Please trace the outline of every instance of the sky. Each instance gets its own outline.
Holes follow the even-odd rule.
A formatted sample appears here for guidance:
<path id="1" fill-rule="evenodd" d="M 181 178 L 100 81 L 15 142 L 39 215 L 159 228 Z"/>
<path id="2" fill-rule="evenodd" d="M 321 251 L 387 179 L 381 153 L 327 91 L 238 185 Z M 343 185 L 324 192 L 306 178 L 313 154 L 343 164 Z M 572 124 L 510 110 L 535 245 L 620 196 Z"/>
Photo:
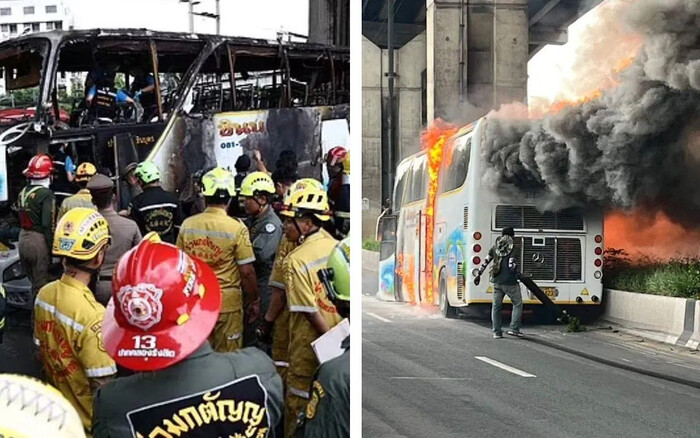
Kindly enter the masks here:
<path id="1" fill-rule="evenodd" d="M 189 31 L 188 5 L 177 0 L 63 0 L 73 14 L 75 27 L 83 29 L 100 27 L 107 28 L 129 27 L 134 28 L 148 28 L 154 30 L 184 32 Z M 258 0 L 252 1 L 230 0 L 221 0 L 221 34 L 230 35 L 274 39 L 278 30 L 283 29 L 290 32 L 308 35 L 308 0 Z M 195 33 L 215 33 L 215 20 L 196 16 L 195 21 Z M 198 0 L 202 3 L 194 7 L 196 12 L 215 12 L 215 0 Z"/>
<path id="2" fill-rule="evenodd" d="M 560 98 L 571 98 L 575 96 L 566 95 L 566 82 L 571 80 L 571 71 L 578 58 L 578 54 L 590 37 L 590 28 L 595 25 L 601 14 L 601 9 L 611 0 L 605 0 L 568 27 L 568 42 L 563 45 L 548 45 L 541 49 L 528 63 L 528 97 L 530 101 L 541 99 L 545 99 L 552 102 Z"/>

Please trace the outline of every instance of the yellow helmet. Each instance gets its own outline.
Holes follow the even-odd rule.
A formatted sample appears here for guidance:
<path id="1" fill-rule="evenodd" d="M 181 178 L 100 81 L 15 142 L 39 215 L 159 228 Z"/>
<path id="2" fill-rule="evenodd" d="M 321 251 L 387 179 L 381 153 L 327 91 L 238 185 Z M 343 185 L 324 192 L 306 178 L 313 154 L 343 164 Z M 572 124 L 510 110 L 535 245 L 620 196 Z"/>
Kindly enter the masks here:
<path id="1" fill-rule="evenodd" d="M 227 170 L 221 167 L 216 167 L 202 176 L 202 192 L 205 197 L 216 197 L 222 199 L 235 196 L 235 180 L 233 175 Z"/>
<path id="2" fill-rule="evenodd" d="M 342 163 L 343 169 L 343 173 L 349 175 L 350 175 L 350 151 L 348 151 Z"/>
<path id="3" fill-rule="evenodd" d="M 291 195 L 294 191 L 310 188 L 312 188 L 323 191 L 324 187 L 322 183 L 316 179 L 310 178 L 303 178 L 294 182 L 288 189 L 284 197 L 284 205 L 288 206 L 291 200 Z"/>
<path id="4" fill-rule="evenodd" d="M 276 193 L 275 185 L 271 177 L 267 173 L 258 171 L 251 173 L 245 177 L 241 183 L 240 195 L 243 196 L 250 197 L 254 196 L 259 192 L 265 193 L 272 195 Z"/>
<path id="5" fill-rule="evenodd" d="M 281 215 L 288 217 L 299 217 L 305 214 L 314 214 L 319 220 L 324 221 L 330 220 L 329 211 L 329 206 L 327 194 L 323 189 L 308 185 L 303 188 L 292 191 L 285 203 L 285 209 L 280 212 Z"/>
<path id="6" fill-rule="evenodd" d="M 86 208 L 73 208 L 63 215 L 57 224 L 53 242 L 53 255 L 62 256 L 80 260 L 91 260 L 102 248 L 110 243 L 110 236 L 108 224 L 104 217 L 96 211 Z"/>
<path id="7" fill-rule="evenodd" d="M 58 390 L 36 379 L 25 376 L 10 374 L 0 374 L 0 403 L 2 410 L 0 417 L 0 436 L 13 437 L 27 437 L 84 438 L 85 434 L 80 417 L 69 401 L 65 399 Z"/>
<path id="8" fill-rule="evenodd" d="M 77 167 L 75 179 L 78 182 L 88 182 L 91 178 L 93 176 L 97 173 L 97 169 L 92 163 L 88 162 L 84 162 Z"/>

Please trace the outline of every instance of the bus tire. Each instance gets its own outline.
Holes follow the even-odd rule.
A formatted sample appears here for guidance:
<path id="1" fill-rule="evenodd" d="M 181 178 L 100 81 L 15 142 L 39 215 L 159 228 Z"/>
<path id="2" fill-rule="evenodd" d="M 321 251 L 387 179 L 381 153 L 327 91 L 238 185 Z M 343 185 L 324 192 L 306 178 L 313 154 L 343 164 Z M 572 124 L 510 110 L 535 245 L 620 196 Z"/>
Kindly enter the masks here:
<path id="1" fill-rule="evenodd" d="M 449 304 L 447 297 L 447 292 L 446 281 L 441 273 L 440 277 L 439 298 L 439 306 L 441 314 L 445 317 L 449 319 L 453 319 L 458 317 L 457 309 Z"/>

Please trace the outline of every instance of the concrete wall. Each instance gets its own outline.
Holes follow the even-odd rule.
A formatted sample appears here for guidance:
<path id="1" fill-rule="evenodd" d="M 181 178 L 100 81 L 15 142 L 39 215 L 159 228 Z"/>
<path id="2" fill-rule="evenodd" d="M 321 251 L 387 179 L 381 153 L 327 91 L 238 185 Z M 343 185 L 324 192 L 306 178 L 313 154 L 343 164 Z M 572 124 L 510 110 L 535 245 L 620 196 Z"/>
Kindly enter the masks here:
<path id="1" fill-rule="evenodd" d="M 349 46 L 349 0 L 309 0 L 309 23 L 308 42 L 331 45 L 344 46 Z"/>
<path id="2" fill-rule="evenodd" d="M 381 158 L 382 136 L 382 95 L 388 96 L 387 79 L 384 74 L 388 71 L 388 53 L 375 45 L 363 36 L 362 49 L 362 88 L 363 127 L 362 134 L 363 160 L 362 167 L 363 177 L 362 196 L 369 199 L 370 210 L 363 212 L 363 237 L 374 236 L 376 220 L 381 211 Z M 421 33 L 401 48 L 394 51 L 395 70 L 398 74 L 395 83 L 395 93 L 398 109 L 396 117 L 396 127 L 398 134 L 398 153 L 397 162 L 403 158 L 418 151 L 420 147 L 419 138 L 422 127 L 421 114 L 421 75 L 425 68 L 425 33 Z"/>
<path id="3" fill-rule="evenodd" d="M 640 330 L 640 335 L 661 342 L 697 349 L 700 342 L 700 304 L 697 300 L 636 293 L 606 289 L 604 293 L 604 306 L 602 319 L 618 324 L 631 331 Z"/>

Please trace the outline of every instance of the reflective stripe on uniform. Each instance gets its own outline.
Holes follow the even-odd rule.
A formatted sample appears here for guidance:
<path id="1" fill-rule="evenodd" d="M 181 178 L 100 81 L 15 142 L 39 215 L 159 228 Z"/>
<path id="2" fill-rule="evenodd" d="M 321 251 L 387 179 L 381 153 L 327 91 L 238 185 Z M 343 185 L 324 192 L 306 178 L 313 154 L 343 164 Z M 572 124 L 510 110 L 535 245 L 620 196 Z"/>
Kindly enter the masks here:
<path id="1" fill-rule="evenodd" d="M 319 266 L 327 263 L 329 256 L 325 256 L 321 258 L 306 264 L 304 264 L 304 272 L 308 272 L 315 268 Z"/>
<path id="2" fill-rule="evenodd" d="M 253 258 L 249 258 L 242 260 L 237 261 L 237 263 L 239 266 L 255 262 L 255 257 L 251 257 Z"/>
<path id="3" fill-rule="evenodd" d="M 270 281 L 269 284 L 269 286 L 277 288 L 282 290 L 286 290 L 286 288 L 284 284 L 280 282 L 274 281 Z"/>
<path id="4" fill-rule="evenodd" d="M 55 195 L 69 197 L 73 195 L 73 193 L 69 193 L 65 192 L 55 191 L 54 193 Z"/>
<path id="5" fill-rule="evenodd" d="M 172 203 L 162 203 L 160 204 L 155 204 L 142 207 L 137 210 L 141 211 L 141 212 L 153 209 L 162 208 L 177 208 L 177 205 Z"/>
<path id="6" fill-rule="evenodd" d="M 289 363 L 285 361 L 274 361 L 275 366 L 282 367 L 289 367 Z"/>
<path id="7" fill-rule="evenodd" d="M 335 212 L 334 216 L 339 218 L 346 219 L 350 219 L 350 213 L 348 212 Z"/>
<path id="8" fill-rule="evenodd" d="M 35 345 L 38 347 L 40 346 L 40 342 L 35 336 L 33 339 Z"/>
<path id="9" fill-rule="evenodd" d="M 315 307 L 307 306 L 297 306 L 293 305 L 288 309 L 292 312 L 313 313 L 317 312 L 319 310 Z"/>
<path id="10" fill-rule="evenodd" d="M 309 393 L 310 392 L 297 389 L 290 386 L 289 389 L 288 387 L 290 393 L 303 398 L 308 399 L 309 399 Z"/>
<path id="11" fill-rule="evenodd" d="M 71 318 L 61 313 L 53 306 L 37 298 L 35 302 L 35 306 L 38 306 L 46 310 L 51 313 L 54 317 L 63 323 L 71 327 L 78 332 L 82 332 L 84 330 L 84 326 Z"/>
<path id="12" fill-rule="evenodd" d="M 108 376 L 116 374 L 117 370 L 116 366 L 109 366 L 107 367 L 87 369 L 84 370 L 87 377 L 92 378 L 96 378 Z"/>
<path id="13" fill-rule="evenodd" d="M 191 228 L 186 228 L 181 230 L 181 233 L 184 235 L 192 234 L 197 236 L 199 235 L 218 238 L 228 239 L 232 239 L 236 237 L 236 233 L 222 232 L 223 231 L 206 230 Z"/>

